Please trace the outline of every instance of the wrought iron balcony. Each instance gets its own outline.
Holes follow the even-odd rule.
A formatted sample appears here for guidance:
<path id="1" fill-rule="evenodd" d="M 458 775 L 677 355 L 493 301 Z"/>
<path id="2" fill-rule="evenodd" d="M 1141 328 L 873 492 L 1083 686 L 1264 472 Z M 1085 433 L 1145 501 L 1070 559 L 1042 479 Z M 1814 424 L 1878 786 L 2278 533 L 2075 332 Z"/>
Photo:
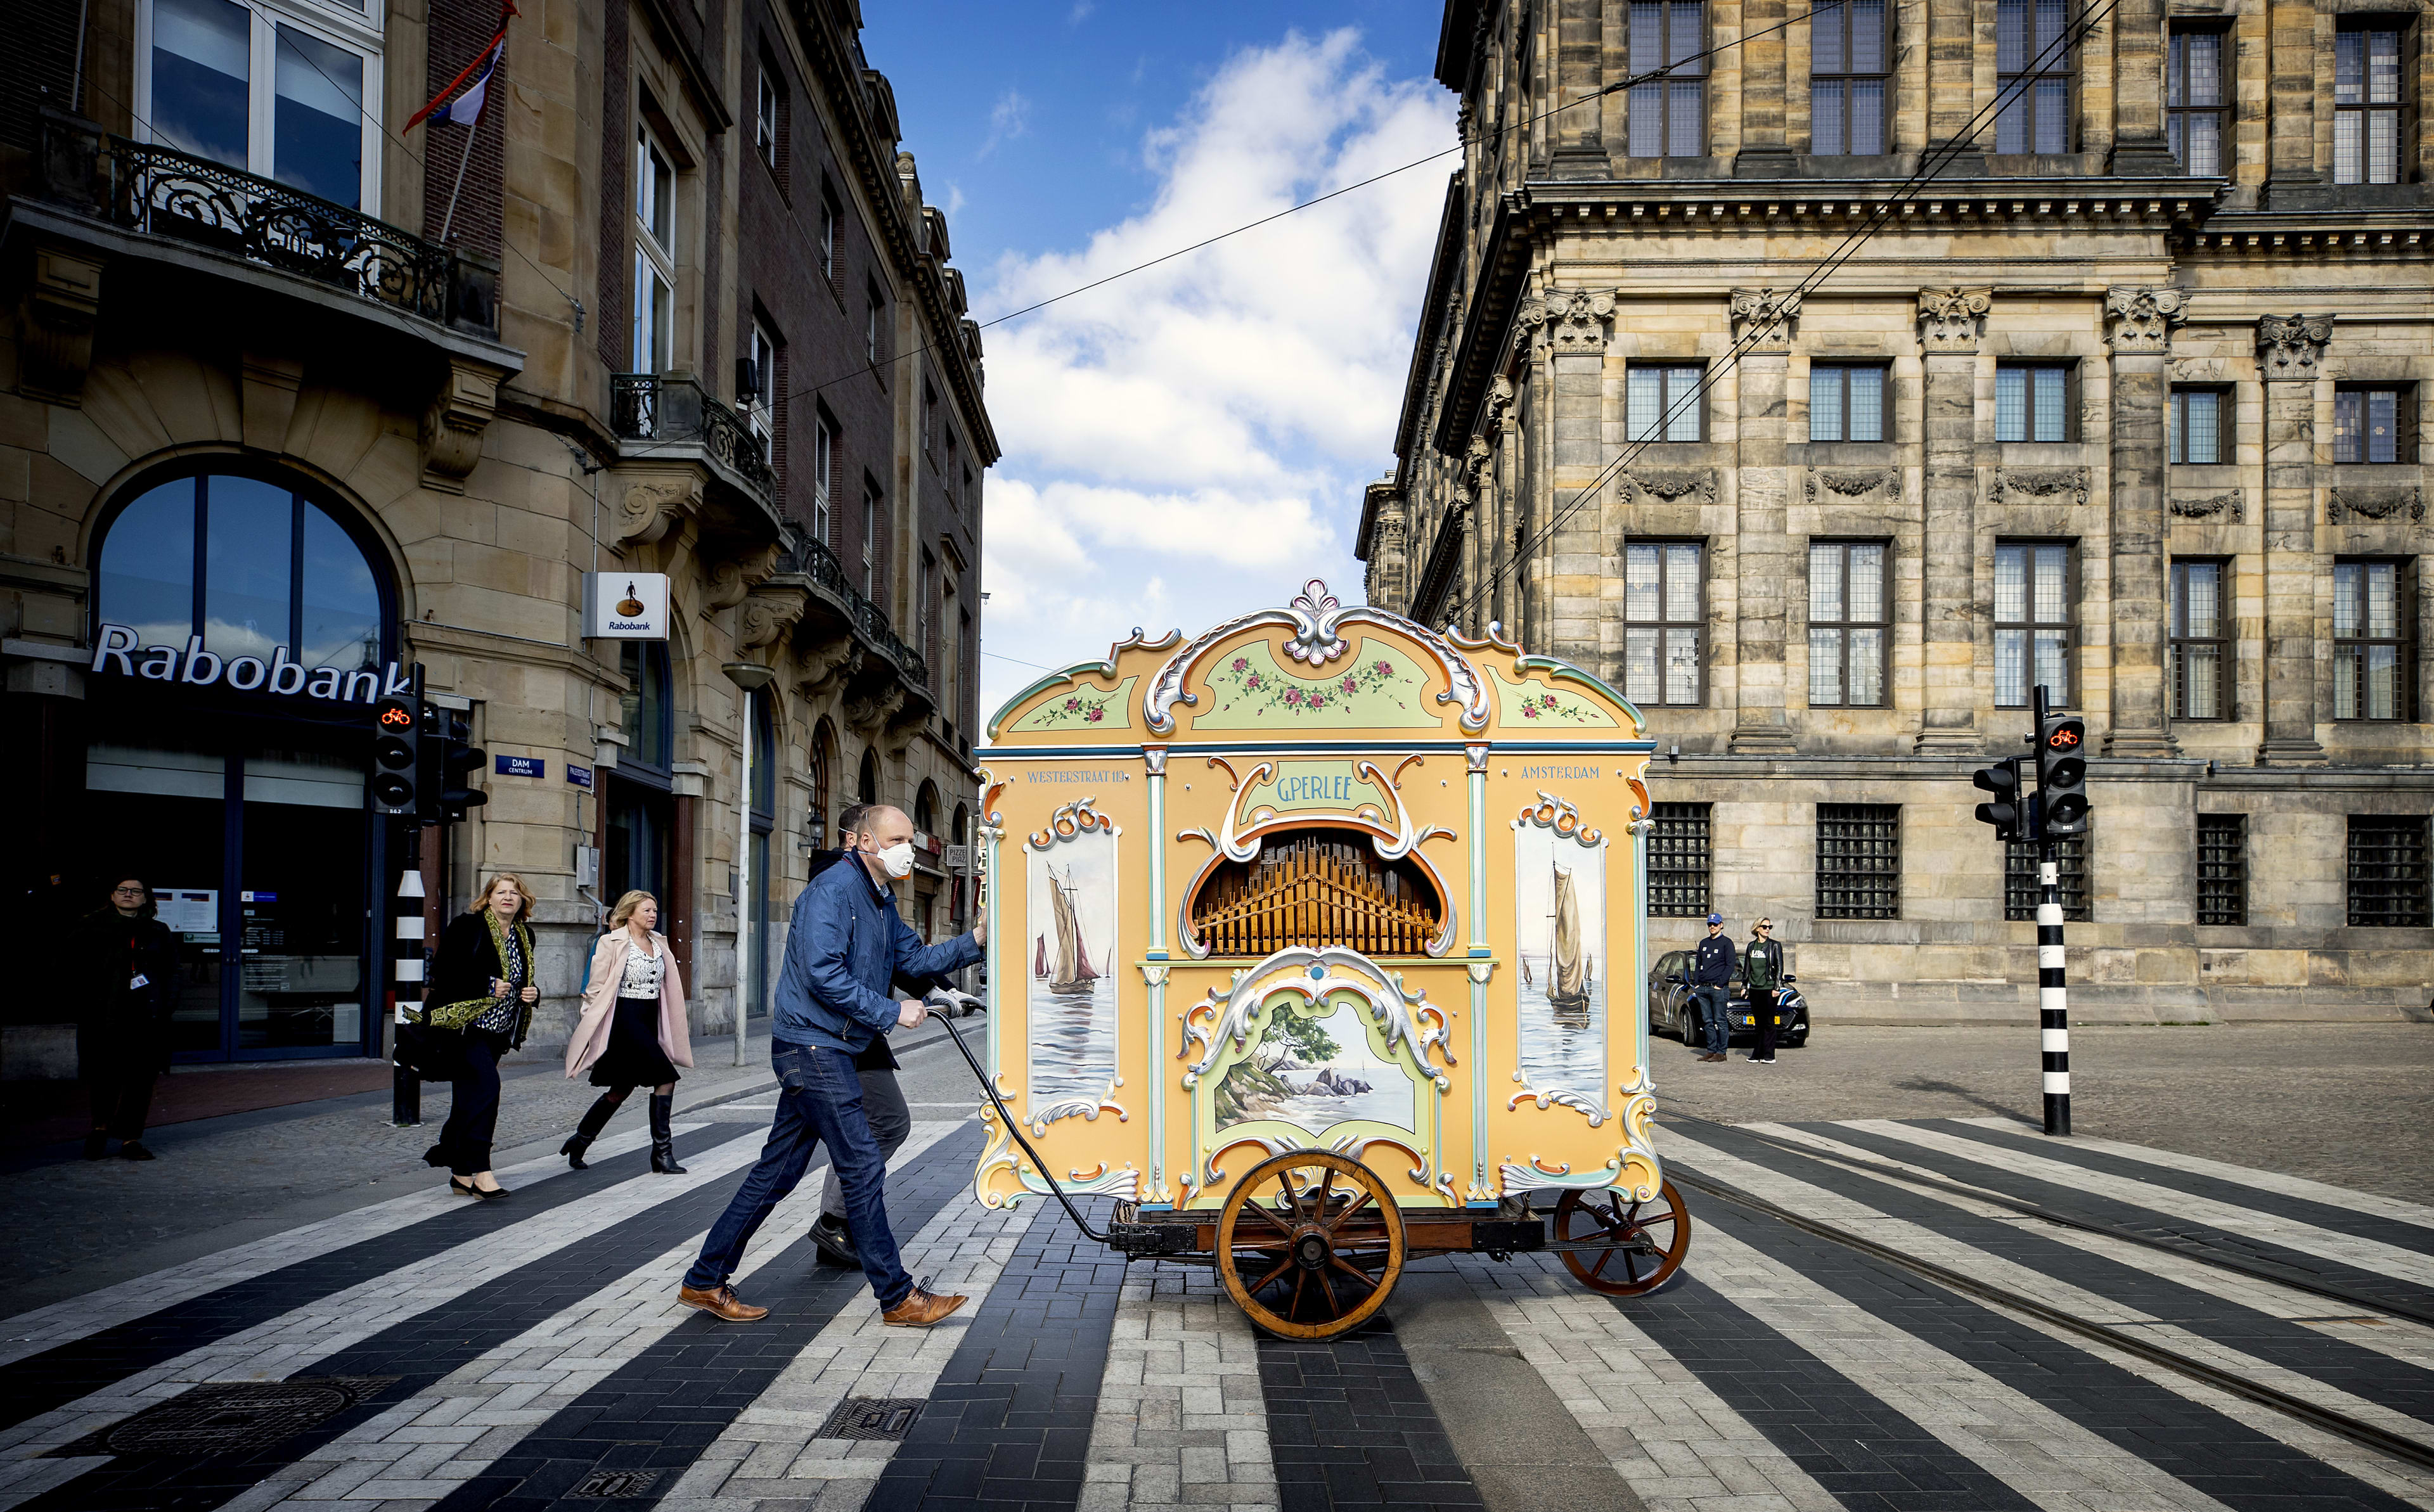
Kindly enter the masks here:
<path id="1" fill-rule="evenodd" d="M 176 240 L 383 304 L 433 322 L 496 336 L 496 269 L 358 211 L 213 161 L 106 133 L 87 122 L 45 110 L 43 125 L 42 183 L 43 199 L 136 234 Z"/>
<path id="2" fill-rule="evenodd" d="M 886 654 L 912 686 L 927 690 L 931 686 L 925 658 L 894 633 L 885 613 L 854 587 L 844 566 L 825 544 L 807 536 L 797 538 L 783 569 L 800 572 L 846 607 L 856 634 Z"/>
<path id="3" fill-rule="evenodd" d="M 761 437 L 734 411 L 714 398 L 694 378 L 676 375 L 611 374 L 611 428 L 622 440 L 699 448 L 710 460 L 731 471 L 767 501 L 775 500 L 777 482 Z"/>

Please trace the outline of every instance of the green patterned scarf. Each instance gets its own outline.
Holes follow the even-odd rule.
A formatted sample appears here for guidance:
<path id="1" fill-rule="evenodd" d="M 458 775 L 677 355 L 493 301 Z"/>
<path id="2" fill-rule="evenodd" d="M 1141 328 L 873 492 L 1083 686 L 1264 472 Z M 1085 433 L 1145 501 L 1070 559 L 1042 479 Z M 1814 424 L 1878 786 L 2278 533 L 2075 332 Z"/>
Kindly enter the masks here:
<path id="1" fill-rule="evenodd" d="M 422 1022 L 429 1027 L 461 1031 L 497 1004 L 494 997 L 483 996 L 452 1003 L 434 1005 L 426 1001 L 422 1011 Z M 508 930 L 493 910 L 482 909 L 498 957 L 502 977 L 510 979 Z M 520 918 L 514 926 L 515 942 L 529 971 L 533 956 L 533 938 L 528 926 Z M 512 1040 L 520 1045 L 530 1020 L 530 1006 L 520 1004 L 519 1028 Z"/>

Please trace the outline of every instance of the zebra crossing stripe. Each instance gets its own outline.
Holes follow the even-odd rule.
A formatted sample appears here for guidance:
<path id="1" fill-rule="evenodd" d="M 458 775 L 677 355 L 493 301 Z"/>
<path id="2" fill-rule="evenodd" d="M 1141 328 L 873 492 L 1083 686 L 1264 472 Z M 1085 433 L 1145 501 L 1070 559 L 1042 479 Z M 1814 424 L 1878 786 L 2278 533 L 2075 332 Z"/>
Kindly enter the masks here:
<path id="1" fill-rule="evenodd" d="M 2202 1293 L 2176 1296 L 2174 1288 L 2137 1284 L 2136 1279 L 2092 1260 L 2070 1271 L 2014 1258 L 2006 1249 L 2050 1261 L 2069 1258 L 2001 1220 L 2014 1216 L 1993 1209 L 1983 1216 L 1950 1211 L 1965 1201 L 1931 1192 L 1914 1195 L 1876 1179 L 1791 1156 L 1793 1170 L 1780 1169 L 1786 1158 L 1770 1147 L 1726 1135 L 1694 1145 L 1689 1165 L 1785 1208 L 1823 1219 L 1924 1260 L 1994 1283 L 2096 1323 L 2140 1333 L 2169 1349 L 2409 1438 L 2425 1438 L 2434 1417 L 2434 1377 L 2354 1355 L 2344 1345 L 2298 1337 L 2299 1330 L 2262 1318 L 2244 1318 Z M 2320 1372 L 2307 1373 L 2254 1352 L 2264 1347 Z M 2160 1312 L 2117 1294 L 2125 1290 L 2145 1292 Z M 2338 1383 L 2344 1381 L 2394 1402 L 2358 1394 Z"/>
<path id="2" fill-rule="evenodd" d="M 376 1240 L 394 1238 L 432 1221 L 470 1220 L 482 1211 L 446 1189 L 436 1174 L 431 1186 L 9 1317 L 0 1327 L 0 1368 L 85 1340 L 236 1286 Z M 569 1173 L 563 1158 L 553 1153 L 498 1171 L 500 1180 L 526 1198 L 519 1213 L 536 1204 L 549 1208 L 584 1195 L 582 1183 L 533 1191 L 541 1180 Z M 647 1147 L 650 1134 L 639 1129 L 604 1137 L 594 1145 L 590 1158 L 595 1167 Z M 310 1283 L 300 1275 L 269 1289 L 294 1305 L 297 1290 Z M 12 1371 L 6 1400 L 18 1411 L 27 1380 Z M 675 1124 L 677 1134 L 709 1127 L 698 1122 Z M 264 1318 L 284 1309 L 273 1306 Z"/>
<path id="3" fill-rule="evenodd" d="M 2107 1198 L 2167 1216 L 2205 1225 L 2252 1246 L 2259 1241 L 2379 1277 L 2418 1286 L 2434 1286 L 2434 1257 L 2376 1240 L 2335 1232 L 2285 1217 L 2275 1211 L 2228 1203 L 2052 1159 L 2046 1155 L 1978 1141 L 1931 1128 L 1891 1120 L 1854 1120 L 1841 1126 L 1856 1134 L 1871 1134 L 1945 1158 L 1934 1164 L 1954 1161 L 2033 1180 L 2084 1198 Z M 1960 1178 L 1987 1184 L 1982 1176 Z"/>
<path id="4" fill-rule="evenodd" d="M 2271 1206 L 2281 1215 L 2319 1228 L 2377 1240 L 2421 1253 L 2434 1254 L 2434 1210 L 2395 1199 L 2374 1198 L 2312 1181 L 2192 1159 L 2184 1166 L 2135 1155 L 2141 1147 L 2077 1135 L 2070 1146 L 2023 1139 L 2018 1126 L 2003 1127 L 2004 1121 L 1934 1119 L 1911 1122 L 1985 1145 L 2021 1150 L 2069 1164 L 2116 1175 L 2140 1184 L 2163 1186 L 2246 1209 Z"/>
<path id="5" fill-rule="evenodd" d="M 290 1469 L 258 1487 L 276 1489 L 276 1497 L 252 1496 L 254 1507 L 297 1506 L 313 1501 L 312 1488 L 355 1465 L 371 1465 L 377 1473 L 343 1493 L 351 1499 L 391 1492 L 405 1479 L 454 1484 L 478 1476 L 535 1431 L 696 1315 L 674 1301 L 674 1294 L 708 1230 L 683 1234 L 671 1248 L 577 1302 L 298 1459 Z M 818 1212 L 815 1201 L 785 1203 L 757 1237 L 734 1278 L 740 1286 L 778 1259 L 804 1233 Z M 956 1126 L 946 1123 L 917 1123 L 888 1166 L 892 1176 L 907 1169 Z M 454 1453 L 412 1475 L 396 1474 L 400 1463 L 430 1443 L 453 1443 Z M 934 1264 L 934 1232 L 946 1221 L 942 1215 L 905 1251 L 920 1265 Z"/>

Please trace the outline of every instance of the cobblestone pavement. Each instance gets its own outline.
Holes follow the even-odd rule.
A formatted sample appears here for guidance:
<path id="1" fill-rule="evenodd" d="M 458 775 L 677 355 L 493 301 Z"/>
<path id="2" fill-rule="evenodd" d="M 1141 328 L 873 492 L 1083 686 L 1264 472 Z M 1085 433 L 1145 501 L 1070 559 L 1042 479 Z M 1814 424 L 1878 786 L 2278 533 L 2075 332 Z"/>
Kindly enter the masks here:
<path id="1" fill-rule="evenodd" d="M 2071 1028 L 2073 1130 L 2251 1165 L 2434 1205 L 2434 1119 L 2425 1115 L 2434 1093 L 2434 1023 L 2355 1025 L 2240 1025 Z M 1774 1067 L 1750 1065 L 1739 1045 L 1726 1065 L 1700 1065 L 1690 1049 L 1663 1041 L 1651 1045 L 1660 1108 L 1723 1121 L 2004 1116 L 2041 1121 L 2038 1031 L 2032 1021 L 2014 1028 L 1838 1028 L 1821 1021 L 1805 1048 L 1781 1051 Z"/>
<path id="2" fill-rule="evenodd" d="M 757 1148 L 773 1098 L 750 1069 L 693 1078 L 680 1178 L 644 1170 L 639 1118 L 614 1127 L 580 1174 L 547 1153 L 583 1090 L 523 1087 L 542 1135 L 502 1163 L 513 1200 L 466 1204 L 416 1177 L 319 1213 L 327 1192 L 292 1197 L 263 1232 L 19 1311 L 0 1324 L 0 1511 L 592 1512 L 615 1504 L 687 1512 L 927 1509 L 1106 1512 L 1214 1506 L 1314 1512 L 1359 1506 L 1677 1512 L 2280 1512 L 2434 1507 L 2434 1210 L 2382 1182 L 2328 1182 L 2238 1136 L 2277 1083 L 2239 1053 L 2276 1045 L 2252 1029 L 2082 1031 L 2081 1135 L 2052 1142 L 2013 1115 L 2014 1035 L 1849 1029 L 1765 1068 L 1658 1066 L 1668 1112 L 1656 1140 L 1695 1221 L 1684 1273 L 1651 1296 L 1595 1295 L 1547 1253 L 1416 1261 L 1373 1326 L 1329 1344 L 1259 1336 L 1206 1267 L 1122 1264 L 1045 1202 L 986 1210 L 969 1198 L 981 1136 L 951 1049 L 907 1054 L 915 1134 L 891 1164 L 888 1203 L 911 1269 L 972 1300 L 928 1334 L 883 1328 L 861 1275 L 820 1266 L 807 1236 L 816 1183 L 780 1206 L 749 1249 L 738 1289 L 773 1311 L 762 1324 L 728 1326 L 675 1304 L 675 1283 Z M 2346 1169 L 2409 1113 L 2369 1106 L 2425 1043 L 2400 1029 L 2316 1031 L 2279 1052 L 2323 1088 L 2357 1079 L 2357 1115 L 2326 1130 L 2327 1160 Z M 900 1437 L 837 1427 L 859 1401 L 914 1407 Z M 272 1386 L 273 1406 L 228 1405 L 156 1429 L 215 1387 Z M 194 1140 L 179 1181 L 208 1187 L 214 1138 Z M 300 1123 L 378 1116 L 338 1108 L 272 1125 L 283 1139 Z M 290 1415 L 216 1447 L 175 1435 L 228 1431 Z M 2078 1226 L 2033 1219 L 2007 1202 L 2062 1209 Z M 1996 1292 L 1943 1284 L 1914 1266 L 1935 1266 Z M 0 1178 L 10 1188 L 58 1178 L 48 1167 Z M 225 1221 L 178 1240 L 212 1246 Z"/>

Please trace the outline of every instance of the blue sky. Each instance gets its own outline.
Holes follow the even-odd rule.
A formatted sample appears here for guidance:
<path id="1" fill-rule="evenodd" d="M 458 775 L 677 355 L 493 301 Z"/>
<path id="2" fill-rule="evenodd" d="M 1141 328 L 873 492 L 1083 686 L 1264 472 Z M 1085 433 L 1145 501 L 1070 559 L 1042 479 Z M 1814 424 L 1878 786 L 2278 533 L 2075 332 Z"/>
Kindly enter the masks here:
<path id="1" fill-rule="evenodd" d="M 1098 656 L 1129 628 L 1198 630 L 1227 614 L 1281 603 L 1314 574 L 1350 602 L 1361 597 L 1351 541 L 1362 485 L 1384 470 L 1431 241 L 1451 156 L 1265 228 L 986 332 L 989 405 L 1005 454 L 988 479 L 985 522 L 984 713 L 1050 667 Z M 983 321 L 1453 144 L 1454 98 L 1431 79 L 1440 8 L 1414 0 L 1229 5 L 1000 2 L 866 6 L 865 51 L 892 82 L 927 198 L 950 212 L 953 249 Z"/>

